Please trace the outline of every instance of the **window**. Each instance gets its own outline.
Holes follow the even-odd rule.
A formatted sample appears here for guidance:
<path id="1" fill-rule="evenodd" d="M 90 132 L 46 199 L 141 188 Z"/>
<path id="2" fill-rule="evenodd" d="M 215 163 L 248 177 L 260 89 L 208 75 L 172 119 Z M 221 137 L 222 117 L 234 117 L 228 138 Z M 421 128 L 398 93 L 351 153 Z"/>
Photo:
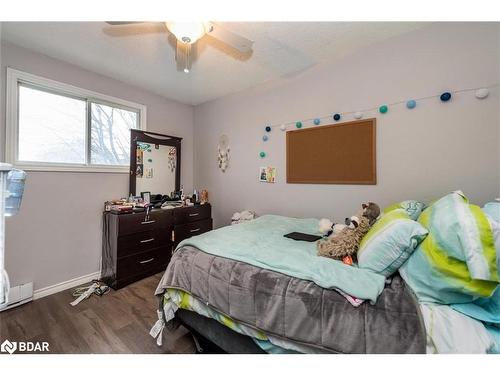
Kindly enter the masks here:
<path id="1" fill-rule="evenodd" d="M 28 170 L 96 171 L 119 172 L 128 172 L 130 152 L 130 129 L 144 129 L 146 110 L 145 106 L 81 89 L 14 70 L 8 68 L 7 123 L 7 162 Z"/>

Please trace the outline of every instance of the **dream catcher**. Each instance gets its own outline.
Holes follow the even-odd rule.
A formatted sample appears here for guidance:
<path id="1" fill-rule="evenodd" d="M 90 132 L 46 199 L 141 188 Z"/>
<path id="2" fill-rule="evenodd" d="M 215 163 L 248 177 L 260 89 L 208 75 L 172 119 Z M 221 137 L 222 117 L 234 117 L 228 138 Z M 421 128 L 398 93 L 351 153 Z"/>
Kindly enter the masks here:
<path id="1" fill-rule="evenodd" d="M 168 154 L 168 167 L 172 173 L 175 171 L 176 167 L 176 149 L 175 147 L 171 147 Z"/>
<path id="2" fill-rule="evenodd" d="M 217 160 L 219 169 L 223 172 L 228 168 L 229 164 L 229 152 L 230 154 L 229 141 L 227 135 L 226 136 L 225 134 L 220 136 L 218 145 Z"/>

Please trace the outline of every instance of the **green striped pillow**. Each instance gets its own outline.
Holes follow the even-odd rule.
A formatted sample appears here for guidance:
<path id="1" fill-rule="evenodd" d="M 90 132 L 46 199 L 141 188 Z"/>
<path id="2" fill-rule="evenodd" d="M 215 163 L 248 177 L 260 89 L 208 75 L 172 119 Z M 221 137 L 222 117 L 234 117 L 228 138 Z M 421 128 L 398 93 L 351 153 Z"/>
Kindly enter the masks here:
<path id="1" fill-rule="evenodd" d="M 372 227 L 362 240 L 357 254 L 359 268 L 366 268 L 386 276 L 392 275 L 409 257 L 420 243 L 426 236 L 429 232 L 422 225 L 412 219 L 405 210 L 400 208 L 390 211 L 382 216 Z"/>

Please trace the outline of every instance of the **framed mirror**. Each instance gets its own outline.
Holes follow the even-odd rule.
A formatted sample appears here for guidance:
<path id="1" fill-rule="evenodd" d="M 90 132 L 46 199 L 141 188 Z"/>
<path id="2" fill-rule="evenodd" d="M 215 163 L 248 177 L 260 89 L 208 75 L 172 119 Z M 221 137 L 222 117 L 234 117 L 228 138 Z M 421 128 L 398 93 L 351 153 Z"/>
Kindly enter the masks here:
<path id="1" fill-rule="evenodd" d="M 130 194 L 137 196 L 143 193 L 150 193 L 150 195 L 166 195 L 170 196 L 172 192 L 180 190 L 181 145 L 182 138 L 156 133 L 132 129 L 131 131 L 130 166 Z"/>

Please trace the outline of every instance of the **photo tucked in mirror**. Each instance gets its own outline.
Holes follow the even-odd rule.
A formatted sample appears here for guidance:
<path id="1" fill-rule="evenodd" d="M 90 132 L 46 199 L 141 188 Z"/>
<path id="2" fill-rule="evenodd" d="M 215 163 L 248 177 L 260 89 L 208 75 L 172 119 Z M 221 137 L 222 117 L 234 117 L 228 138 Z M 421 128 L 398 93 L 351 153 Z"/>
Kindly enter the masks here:
<path id="1" fill-rule="evenodd" d="M 169 195 L 176 190 L 176 166 L 177 162 L 176 147 L 165 145 L 147 143 L 138 141 L 136 152 L 136 193 L 149 192 L 152 194 L 158 194 Z"/>

